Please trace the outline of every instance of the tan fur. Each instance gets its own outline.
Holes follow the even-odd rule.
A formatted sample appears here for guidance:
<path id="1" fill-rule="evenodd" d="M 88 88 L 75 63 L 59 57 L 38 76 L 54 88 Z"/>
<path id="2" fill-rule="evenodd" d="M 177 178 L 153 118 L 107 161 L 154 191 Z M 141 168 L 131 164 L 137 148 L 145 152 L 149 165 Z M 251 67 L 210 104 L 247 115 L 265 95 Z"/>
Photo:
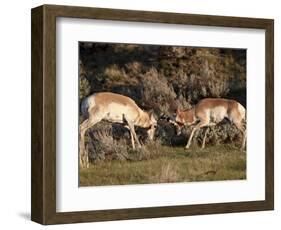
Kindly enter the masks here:
<path id="1" fill-rule="evenodd" d="M 238 128 L 243 134 L 243 138 L 242 149 L 245 145 L 246 131 L 243 126 L 242 122 L 245 121 L 245 108 L 241 104 L 234 100 L 223 99 L 219 98 L 207 98 L 203 99 L 196 104 L 194 108 L 186 110 L 178 110 L 176 116 L 176 122 L 186 125 L 193 125 L 197 123 L 193 129 L 189 138 L 186 148 L 190 148 L 191 141 L 195 131 L 201 128 L 206 127 L 213 126 L 217 124 L 226 118 Z M 205 145 L 206 134 L 208 130 L 207 128 L 206 130 L 202 145 L 203 149 Z"/>
<path id="2" fill-rule="evenodd" d="M 95 103 L 101 106 L 107 106 L 111 103 L 115 103 L 135 109 L 136 111 L 141 110 L 134 101 L 130 98 L 126 96 L 114 93 L 108 92 L 104 92 L 100 93 L 96 93 L 91 96 L 94 97 L 95 101 Z"/>
<path id="3" fill-rule="evenodd" d="M 100 93 L 96 93 L 86 98 L 88 107 L 87 111 L 89 116 L 80 126 L 80 165 L 88 167 L 88 156 L 86 152 L 85 153 L 84 140 L 85 132 L 91 127 L 102 120 L 108 121 L 114 123 L 120 123 L 125 125 L 125 127 L 129 129 L 131 137 L 132 146 L 135 148 L 135 140 L 140 148 L 140 143 L 134 129 L 134 126 L 139 126 L 144 128 L 148 128 L 147 132 L 150 139 L 154 139 L 153 138 L 157 123 L 153 115 L 146 112 L 139 108 L 135 102 L 131 98 L 118 94 L 107 92 L 102 92 Z"/>
<path id="4" fill-rule="evenodd" d="M 180 123 L 181 124 L 187 124 L 189 125 L 193 123 L 194 121 L 194 115 L 195 109 L 193 108 L 194 109 L 184 110 L 182 111 L 178 109 L 177 112 L 176 122 Z"/>

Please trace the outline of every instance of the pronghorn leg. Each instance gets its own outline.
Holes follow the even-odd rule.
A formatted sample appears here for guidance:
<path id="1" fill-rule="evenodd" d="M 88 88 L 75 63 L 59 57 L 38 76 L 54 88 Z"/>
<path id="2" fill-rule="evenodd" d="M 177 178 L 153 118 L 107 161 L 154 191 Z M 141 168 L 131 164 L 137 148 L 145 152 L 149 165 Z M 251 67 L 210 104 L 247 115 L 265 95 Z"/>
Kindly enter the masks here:
<path id="1" fill-rule="evenodd" d="M 205 147 L 205 143 L 208 131 L 209 131 L 209 127 L 206 127 L 206 128 L 203 140 L 201 148 L 204 149 Z"/>
<path id="2" fill-rule="evenodd" d="M 80 150 L 79 151 L 79 155 L 80 167 L 84 167 L 84 166 L 88 167 L 88 163 L 86 155 L 88 155 L 85 152 L 85 137 L 86 127 L 88 126 L 89 120 L 90 119 L 86 119 L 80 126 L 80 142 L 79 146 Z"/>
<path id="3" fill-rule="evenodd" d="M 213 128 L 212 127 L 216 125 L 216 123 L 212 122 L 211 123 L 210 122 L 206 128 L 203 140 L 201 148 L 203 148 L 201 149 L 205 148 L 205 145 L 206 137 L 208 133 L 210 128 L 212 129 L 213 132 Z"/>
<path id="4" fill-rule="evenodd" d="M 132 148 L 135 149 L 135 142 L 133 133 L 130 131 L 129 130 L 131 138 Z"/>
<path id="5" fill-rule="evenodd" d="M 141 145 L 135 132 L 134 126 L 132 123 L 131 127 L 131 131 L 133 135 L 135 140 L 136 140 L 138 148 L 141 148 Z"/>
<path id="6" fill-rule="evenodd" d="M 135 149 L 135 145 L 134 136 L 130 129 L 130 127 L 126 125 L 125 128 L 127 128 L 129 131 L 131 139 L 132 148 Z"/>
<path id="7" fill-rule="evenodd" d="M 130 131 L 131 135 L 133 135 L 133 139 L 136 141 L 139 148 L 141 147 L 141 145 L 135 132 L 134 126 L 133 122 L 130 121 L 125 118 L 128 124 Z M 134 149 L 134 145 L 132 141 L 132 144 L 132 145 Z M 130 139 L 132 140 L 132 138 Z"/>
<path id="8" fill-rule="evenodd" d="M 188 142 L 185 148 L 188 149 L 190 147 L 193 136 L 196 131 L 203 127 L 208 125 L 209 122 L 207 121 L 200 121 L 193 129 L 190 136 L 188 140 Z"/>
<path id="9" fill-rule="evenodd" d="M 189 138 L 186 146 L 184 147 L 187 149 L 190 147 L 193 136 L 196 130 L 198 129 L 196 125 L 192 130 L 192 131 Z"/>
<path id="10" fill-rule="evenodd" d="M 80 166 L 83 167 L 89 167 L 89 160 L 88 151 L 85 151 L 85 134 L 88 129 L 100 121 L 101 120 L 94 117 L 90 117 L 90 118 L 85 120 L 80 126 L 80 161 Z"/>

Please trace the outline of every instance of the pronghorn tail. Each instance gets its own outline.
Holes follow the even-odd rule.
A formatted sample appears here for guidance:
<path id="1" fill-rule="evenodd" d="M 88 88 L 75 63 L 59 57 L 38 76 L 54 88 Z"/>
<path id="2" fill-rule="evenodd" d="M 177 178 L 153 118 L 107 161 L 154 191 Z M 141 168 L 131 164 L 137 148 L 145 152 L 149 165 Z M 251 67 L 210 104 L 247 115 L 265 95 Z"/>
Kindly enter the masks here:
<path id="1" fill-rule="evenodd" d="M 83 99 L 81 103 L 81 113 L 83 117 L 88 117 L 89 102 L 89 98 L 87 97 L 83 98 Z"/>

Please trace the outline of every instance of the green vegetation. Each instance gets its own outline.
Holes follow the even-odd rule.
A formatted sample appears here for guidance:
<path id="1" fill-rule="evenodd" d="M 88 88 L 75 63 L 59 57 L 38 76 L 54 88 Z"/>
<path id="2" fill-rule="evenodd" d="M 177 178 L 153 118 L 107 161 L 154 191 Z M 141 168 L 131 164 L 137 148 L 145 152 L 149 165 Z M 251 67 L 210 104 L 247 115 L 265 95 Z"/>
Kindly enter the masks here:
<path id="1" fill-rule="evenodd" d="M 246 179 L 246 153 L 239 151 L 239 147 L 235 147 L 232 145 L 220 145 L 209 147 L 203 150 L 195 146 L 189 150 L 185 150 L 181 147 L 175 147 L 161 146 L 161 153 L 150 151 L 150 154 L 155 154 L 158 156 L 151 156 L 146 159 L 138 160 L 136 156 L 131 156 L 132 159 L 124 161 L 103 161 L 93 164 L 87 169 L 80 169 L 80 186 L 107 185 L 140 184 L 178 182 L 203 181 Z M 128 155 L 136 155 L 132 153 Z"/>
<path id="2" fill-rule="evenodd" d="M 180 47 L 172 46 L 79 42 L 79 57 L 80 65 L 79 72 L 80 92 L 79 96 L 80 100 L 92 93 L 106 91 L 118 93 L 132 98 L 144 110 L 153 109 L 156 117 L 164 116 L 172 116 L 176 108 L 190 108 L 200 100 L 207 97 L 217 97 L 235 99 L 246 107 L 246 50 L 236 49 Z M 181 135 L 177 137 L 174 126 L 162 120 L 159 120 L 154 143 L 147 142 L 147 136 L 145 130 L 137 128 L 137 134 L 144 147 L 140 149 L 133 151 L 130 145 L 130 136 L 128 130 L 119 125 L 100 122 L 86 132 L 86 148 L 89 154 L 91 165 L 89 169 L 81 169 L 80 176 L 80 186 L 120 184 L 155 183 L 189 181 L 220 180 L 245 179 L 246 175 L 246 153 L 238 150 L 241 143 L 241 133 L 236 127 L 225 121 L 209 130 L 206 141 L 206 149 L 202 150 L 198 147 L 202 141 L 204 129 L 199 130 L 194 138 L 194 142 L 190 151 L 183 148 L 192 129 L 185 127 Z M 84 119 L 81 113 L 80 122 Z"/>

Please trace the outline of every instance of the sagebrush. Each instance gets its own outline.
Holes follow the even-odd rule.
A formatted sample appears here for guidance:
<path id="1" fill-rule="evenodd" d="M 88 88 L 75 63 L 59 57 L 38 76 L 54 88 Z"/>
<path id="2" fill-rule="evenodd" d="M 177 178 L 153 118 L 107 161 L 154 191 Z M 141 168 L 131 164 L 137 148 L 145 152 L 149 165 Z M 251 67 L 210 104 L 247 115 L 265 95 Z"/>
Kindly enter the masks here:
<path id="1" fill-rule="evenodd" d="M 108 91 L 128 96 L 134 100 L 143 109 L 148 110 L 152 109 L 157 117 L 166 116 L 172 116 L 176 108 L 190 108 L 203 98 L 210 97 L 216 97 L 234 99 L 246 107 L 246 50 L 240 49 L 212 48 L 165 46 L 155 45 L 118 44 L 83 42 L 79 42 L 79 93 L 80 100 L 94 92 Z M 170 124 L 159 121 L 156 136 L 156 143 L 152 148 L 146 139 L 145 131 L 138 128 L 137 132 L 141 141 L 145 147 L 140 150 L 131 150 L 129 142 L 130 137 L 127 130 L 117 125 L 112 128 L 111 124 L 102 123 L 94 126 L 87 134 L 87 150 L 92 161 L 97 162 L 113 159 L 123 161 L 131 161 L 137 159 L 141 160 L 150 159 L 151 149 L 154 153 L 161 149 L 161 145 L 172 146 L 180 146 L 185 144 L 191 128 L 185 128 L 181 136 L 176 136 L 175 128 Z M 231 144 L 240 141 L 241 136 L 240 131 L 226 121 L 209 130 L 206 142 L 207 146 L 222 144 Z M 195 146 L 202 141 L 204 130 L 200 130 L 194 140 Z"/>

